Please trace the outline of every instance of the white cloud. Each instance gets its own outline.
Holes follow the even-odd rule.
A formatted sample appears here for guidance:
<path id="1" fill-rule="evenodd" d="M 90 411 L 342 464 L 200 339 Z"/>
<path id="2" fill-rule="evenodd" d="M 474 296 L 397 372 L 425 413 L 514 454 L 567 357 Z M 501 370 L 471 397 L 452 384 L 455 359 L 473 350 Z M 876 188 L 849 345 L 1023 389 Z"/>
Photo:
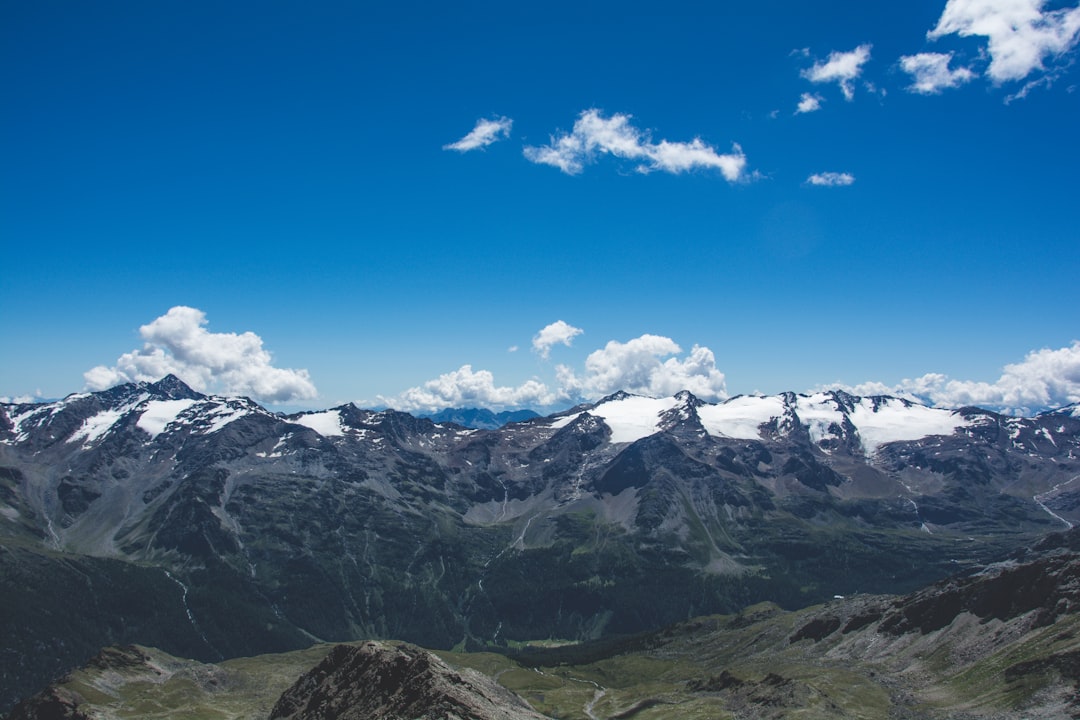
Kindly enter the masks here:
<path id="1" fill-rule="evenodd" d="M 625 343 L 610 340 L 604 348 L 595 351 L 586 358 L 584 376 L 578 376 L 570 367 L 559 365 L 557 372 L 561 387 L 566 395 L 588 399 L 595 399 L 620 390 L 655 397 L 670 396 L 682 390 L 688 390 L 704 400 L 713 401 L 727 398 L 724 374 L 717 369 L 712 351 L 705 347 L 695 345 L 685 358 L 679 359 L 682 349 L 671 338 L 646 334 Z"/>
<path id="2" fill-rule="evenodd" d="M 562 344 L 569 347 L 572 343 L 573 338 L 583 333 L 582 329 L 570 325 L 561 319 L 541 329 L 532 340 L 533 349 L 545 360 L 549 358 L 551 347 L 556 344 Z"/>
<path id="3" fill-rule="evenodd" d="M 828 172 L 813 174 L 807 178 L 807 183 L 811 185 L 829 187 L 850 186 L 855 182 L 855 178 L 851 173 Z"/>
<path id="4" fill-rule="evenodd" d="M 801 72 L 803 77 L 815 83 L 837 82 L 846 99 L 850 102 L 854 96 L 854 90 L 853 81 L 861 75 L 865 63 L 869 61 L 872 45 L 864 44 L 848 52 L 831 52 L 827 60 L 823 62 L 817 62 L 810 68 Z"/>
<path id="5" fill-rule="evenodd" d="M 914 379 L 905 379 L 895 386 L 872 382 L 847 388 L 857 394 L 890 394 L 914 398 L 942 407 L 955 408 L 972 405 L 1025 414 L 1045 408 L 1080 402 L 1080 341 L 1074 341 L 1071 346 L 1058 349 L 1042 349 L 1030 352 L 1023 361 L 1005 366 L 999 379 L 993 383 L 950 379 L 945 375 L 933 373 Z"/>
<path id="6" fill-rule="evenodd" d="M 987 73 L 995 83 L 1023 79 L 1035 71 L 1044 69 L 1043 59 L 1047 57 L 1060 57 L 1075 47 L 1080 37 L 1080 6 L 1045 11 L 1046 0 L 948 0 L 936 27 L 927 34 L 928 38 L 935 39 L 951 34 L 986 37 L 991 60 Z"/>
<path id="7" fill-rule="evenodd" d="M 41 401 L 41 394 L 39 390 L 36 395 L 29 395 L 29 394 L 12 397 L 6 396 L 0 396 L 0 404 L 29 404 Z"/>
<path id="8" fill-rule="evenodd" d="M 90 390 L 101 390 L 124 382 L 155 381 L 172 372 L 198 391 L 221 391 L 231 395 L 245 395 L 264 402 L 279 403 L 316 398 L 317 392 L 306 370 L 273 368 L 271 354 L 263 348 L 263 340 L 255 333 L 211 333 L 203 327 L 207 322 L 205 314 L 198 309 L 178 305 L 139 330 L 145 343 L 143 348 L 123 354 L 112 367 L 98 366 L 83 374 Z"/>
<path id="9" fill-rule="evenodd" d="M 739 180 L 746 168 L 746 158 L 739 146 L 734 144 L 731 154 L 722 154 L 699 138 L 686 142 L 671 142 L 664 140 L 653 144 L 649 135 L 630 124 L 631 116 L 617 113 L 605 119 L 597 109 L 590 109 L 581 113 L 571 133 L 552 138 L 549 145 L 538 147 L 529 146 L 524 149 L 524 155 L 531 162 L 557 167 L 564 173 L 573 175 L 582 172 L 585 165 L 594 162 L 598 155 L 608 154 L 621 159 L 641 161 L 635 170 L 644 173 L 660 170 L 675 174 L 699 168 L 718 169 L 730 183 Z"/>
<path id="10" fill-rule="evenodd" d="M 514 353 L 518 352 L 520 346 L 514 345 L 510 346 L 507 350 L 508 353 Z"/>
<path id="11" fill-rule="evenodd" d="M 801 97 L 796 110 L 796 114 L 801 114 L 814 112 L 820 109 L 821 105 L 824 100 L 820 95 L 809 93 L 802 93 Z"/>
<path id="12" fill-rule="evenodd" d="M 377 397 L 380 402 L 390 407 L 405 411 L 434 411 L 454 407 L 478 407 L 493 408 L 530 406 L 541 407 L 550 405 L 564 398 L 558 393 L 550 391 L 545 384 L 537 380 L 530 380 L 517 387 L 496 386 L 493 374 L 487 370 L 474 371 L 471 365 L 466 364 L 459 369 L 442 375 L 417 387 L 410 388 L 396 397 Z"/>
<path id="13" fill-rule="evenodd" d="M 501 139 L 509 137 L 513 121 L 505 116 L 493 119 L 479 119 L 474 129 L 458 141 L 442 146 L 446 150 L 454 150 L 460 152 L 465 152 L 486 147 Z"/>
<path id="14" fill-rule="evenodd" d="M 975 78 L 975 73 L 968 68 L 962 67 L 953 70 L 948 67 L 953 58 L 953 53 L 920 53 L 915 55 L 900 57 L 900 64 L 903 71 L 913 76 L 913 83 L 907 88 L 910 92 L 922 94 L 939 94 L 944 89 L 955 88 Z"/>
<path id="15" fill-rule="evenodd" d="M 529 406 L 538 408 L 583 400 L 594 400 L 620 390 L 655 397 L 669 396 L 686 389 L 708 402 L 727 398 L 724 374 L 717 369 L 714 354 L 708 348 L 695 345 L 687 355 L 671 338 L 646 334 L 624 343 L 613 341 L 587 356 L 583 374 L 563 364 L 556 367 L 557 384 L 554 388 L 535 378 L 515 387 L 496 385 L 493 373 L 487 370 L 475 370 L 468 364 L 393 397 L 378 396 L 378 401 L 390 407 L 408 411 L 435 411 L 451 407 L 475 407 L 500 408 Z M 561 337 L 573 338 L 577 334 L 564 330 Z M 567 325 L 570 331 L 578 330 Z"/>

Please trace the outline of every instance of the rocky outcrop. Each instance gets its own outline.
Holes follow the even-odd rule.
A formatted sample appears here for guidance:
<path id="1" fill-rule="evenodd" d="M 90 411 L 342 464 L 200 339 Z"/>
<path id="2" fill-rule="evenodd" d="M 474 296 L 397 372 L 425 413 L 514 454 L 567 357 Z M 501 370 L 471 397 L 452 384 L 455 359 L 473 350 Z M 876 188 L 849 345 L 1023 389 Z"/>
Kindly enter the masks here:
<path id="1" fill-rule="evenodd" d="M 455 670 L 431 653 L 411 645 L 369 642 L 360 646 L 340 645 L 334 648 L 323 662 L 306 674 L 281 696 L 271 714 L 271 720 L 408 720 L 420 718 L 487 720 L 539 720 L 544 717 L 531 710 L 523 700 L 480 673 L 469 670 Z"/>
<path id="2" fill-rule="evenodd" d="M 83 700 L 78 695 L 62 688 L 50 687 L 44 691 L 19 703 L 8 716 L 8 720 L 91 720 L 90 716 L 80 711 L 79 706 Z"/>

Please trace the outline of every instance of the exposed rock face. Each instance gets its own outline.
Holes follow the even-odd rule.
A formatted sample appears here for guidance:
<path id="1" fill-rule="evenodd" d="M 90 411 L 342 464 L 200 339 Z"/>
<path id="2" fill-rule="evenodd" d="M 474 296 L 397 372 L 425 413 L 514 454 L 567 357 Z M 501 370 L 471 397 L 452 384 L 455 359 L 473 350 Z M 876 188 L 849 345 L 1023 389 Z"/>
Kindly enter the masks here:
<path id="1" fill-rule="evenodd" d="M 324 661 L 304 676 L 279 699 L 271 714 L 271 720 L 412 720 L 422 718 L 454 720 L 538 720 L 544 717 L 532 711 L 524 701 L 479 673 L 467 670 L 454 670 L 432 654 L 410 645 L 370 642 L 358 647 L 343 645 L 336 646 Z"/>
<path id="2" fill-rule="evenodd" d="M 1032 550 L 1019 551 L 1009 560 L 993 564 L 974 573 L 952 577 L 907 596 L 891 600 L 884 598 L 861 598 L 838 604 L 807 622 L 791 636 L 792 644 L 805 639 L 819 641 L 838 631 L 845 635 L 875 623 L 878 632 L 893 636 L 917 633 L 924 635 L 941 630 L 952 624 L 963 614 L 971 615 L 983 623 L 995 620 L 1005 623 L 1024 617 L 1032 629 L 1052 625 L 1058 618 L 1080 612 L 1080 555 L 1076 547 L 1080 540 L 1080 528 L 1048 536 Z"/>
<path id="3" fill-rule="evenodd" d="M 8 720 L 91 720 L 90 716 L 79 710 L 81 699 L 76 695 L 62 688 L 51 687 L 40 693 L 19 703 L 8 716 Z"/>

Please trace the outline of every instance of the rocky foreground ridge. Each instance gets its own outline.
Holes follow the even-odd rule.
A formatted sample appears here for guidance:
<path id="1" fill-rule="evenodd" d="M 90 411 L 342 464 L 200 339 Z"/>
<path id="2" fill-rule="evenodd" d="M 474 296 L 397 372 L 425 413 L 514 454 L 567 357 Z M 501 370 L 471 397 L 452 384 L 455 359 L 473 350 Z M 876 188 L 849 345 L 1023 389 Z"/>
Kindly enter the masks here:
<path id="1" fill-rule="evenodd" d="M 985 719 L 1036 718 L 1051 720 L 1080 717 L 1080 531 L 1054 535 L 1000 562 L 954 577 L 905 596 L 857 596 L 790 613 L 766 602 L 732 615 L 695 618 L 655 632 L 559 647 L 527 647 L 504 655 L 442 652 L 439 656 L 404 643 L 376 642 L 318 646 L 304 651 L 206 664 L 172 657 L 148 647 L 110 648 L 57 684 L 18 705 L 7 720 L 200 717 L 207 713 L 223 720 L 257 717 L 390 720 L 576 718 L 866 718 Z"/>
<path id="2" fill-rule="evenodd" d="M 484 430 L 351 406 L 281 416 L 247 399 L 202 395 L 172 376 L 41 404 L 0 406 L 0 709 L 95 655 L 102 646 L 135 643 L 206 662 L 307 647 L 312 643 L 393 637 L 429 647 L 481 649 L 541 638 L 584 640 L 642 632 L 706 613 L 729 613 L 765 600 L 793 610 L 839 595 L 902 593 L 997 557 L 1080 520 L 1080 422 L 1073 407 L 1031 418 L 1013 418 L 974 408 L 948 412 L 889 397 L 856 397 L 838 392 L 737 398 L 713 405 L 686 393 L 659 399 L 619 394 L 551 416 Z"/>

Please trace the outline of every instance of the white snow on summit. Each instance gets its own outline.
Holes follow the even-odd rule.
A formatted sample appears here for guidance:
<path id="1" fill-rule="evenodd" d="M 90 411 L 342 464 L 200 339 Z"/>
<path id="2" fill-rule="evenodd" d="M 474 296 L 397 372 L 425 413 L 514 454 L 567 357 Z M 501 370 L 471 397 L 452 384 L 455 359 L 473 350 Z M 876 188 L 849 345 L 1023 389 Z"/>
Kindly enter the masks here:
<path id="1" fill-rule="evenodd" d="M 602 418 L 612 432 L 610 443 L 629 443 L 659 432 L 659 415 L 680 403 L 673 397 L 657 399 L 639 396 L 627 396 L 622 398 L 601 403 L 588 411 L 590 415 Z"/>
<path id="2" fill-rule="evenodd" d="M 339 410 L 333 409 L 321 412 L 307 413 L 290 420 L 290 422 L 308 427 L 324 437 L 341 436 L 345 434 Z"/>
<path id="3" fill-rule="evenodd" d="M 710 404 L 697 408 L 698 415 L 707 432 L 712 435 L 747 440 L 760 440 L 759 426 L 783 415 L 785 407 L 782 397 L 776 396 L 740 396 L 722 403 L 714 405 Z"/>
<path id="4" fill-rule="evenodd" d="M 712 436 L 746 440 L 763 440 L 759 426 L 784 417 L 793 409 L 815 444 L 837 436 L 847 417 L 854 427 L 865 453 L 871 455 L 884 445 L 892 442 L 917 440 L 934 435 L 948 435 L 972 423 L 960 414 L 949 410 L 932 408 L 896 399 L 855 398 L 855 405 L 849 413 L 832 393 L 821 392 L 809 395 L 796 395 L 790 407 L 783 396 L 742 396 L 717 404 L 703 404 L 697 408 L 697 413 L 706 431 Z M 633 442 L 660 431 L 659 416 L 681 403 L 677 398 L 652 398 L 637 396 L 629 396 L 600 403 L 587 412 L 601 419 L 611 428 L 613 444 Z M 558 418 L 551 426 L 558 429 L 574 421 L 580 413 Z"/>
<path id="5" fill-rule="evenodd" d="M 870 456 L 882 445 L 893 442 L 918 440 L 933 435 L 949 435 L 971 423 L 958 413 L 949 410 L 937 409 L 915 404 L 906 404 L 901 400 L 894 398 L 886 399 L 875 411 L 873 399 L 862 397 L 849 416 L 858 431 L 865 453 Z"/>

